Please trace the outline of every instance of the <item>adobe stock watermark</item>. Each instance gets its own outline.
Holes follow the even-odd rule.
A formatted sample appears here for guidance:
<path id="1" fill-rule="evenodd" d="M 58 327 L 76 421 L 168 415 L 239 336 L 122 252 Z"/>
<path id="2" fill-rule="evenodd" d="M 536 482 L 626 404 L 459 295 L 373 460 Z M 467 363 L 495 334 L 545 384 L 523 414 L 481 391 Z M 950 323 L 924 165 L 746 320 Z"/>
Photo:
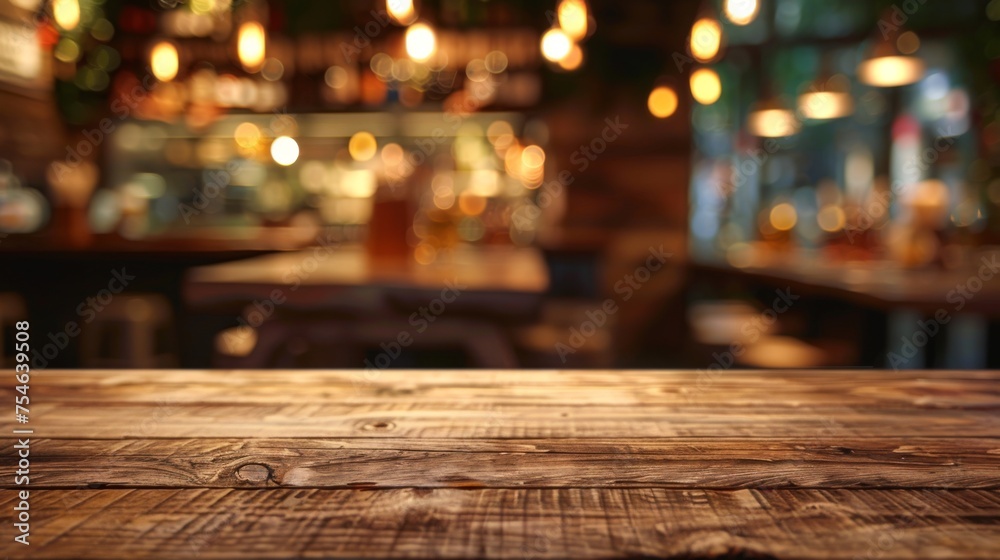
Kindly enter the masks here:
<path id="1" fill-rule="evenodd" d="M 733 166 L 729 183 L 721 182 L 716 186 L 719 194 L 725 197 L 731 195 L 746 183 L 748 178 L 759 174 L 761 169 L 771 156 L 775 154 L 780 148 L 779 143 L 771 137 L 763 142 L 763 148 L 746 150 L 744 159 L 737 166 Z"/>
<path id="2" fill-rule="evenodd" d="M 340 46 L 341 53 L 347 63 L 353 64 L 356 57 L 362 53 L 375 39 L 394 23 L 392 16 L 384 9 L 372 9 L 369 13 L 371 19 L 362 26 L 357 26 L 353 28 L 354 33 L 350 42 L 342 42 Z M 412 3 L 401 0 L 388 0 L 388 7 L 395 12 L 401 12 L 410 7 Z"/>
<path id="3" fill-rule="evenodd" d="M 482 82 L 468 94 L 463 96 L 461 102 L 447 107 L 442 120 L 448 123 L 451 133 L 457 132 L 465 122 L 470 115 L 490 103 L 499 86 L 499 82 L 491 73 L 486 80 Z M 414 140 L 417 150 L 407 151 L 404 161 L 404 173 L 398 176 L 394 175 L 386 179 L 391 191 L 395 191 L 403 182 L 405 178 L 431 158 L 446 141 L 448 136 L 444 127 L 435 127 L 428 136 Z"/>
<path id="4" fill-rule="evenodd" d="M 696 391 L 705 391 L 718 377 L 720 373 L 732 367 L 738 358 L 746 352 L 747 346 L 755 343 L 773 327 L 779 316 L 787 312 L 801 296 L 792 293 L 790 286 L 783 289 L 775 289 L 775 297 L 769 308 L 754 316 L 742 324 L 740 328 L 741 339 L 732 341 L 725 351 L 711 353 L 714 362 L 705 369 L 699 369 L 695 385 Z"/>
<path id="5" fill-rule="evenodd" d="M 942 154 L 950 149 L 956 142 L 955 134 L 943 128 L 938 128 L 938 137 L 931 146 L 926 148 L 916 157 L 910 159 L 904 164 L 902 172 L 904 178 L 894 180 L 888 190 L 879 192 L 873 192 L 871 198 L 860 210 L 856 222 L 845 226 L 844 230 L 850 243 L 854 243 L 857 237 L 875 226 L 889 211 L 893 195 L 899 196 L 905 193 L 938 159 Z"/>
<path id="6" fill-rule="evenodd" d="M 74 146 L 66 145 L 66 155 L 63 161 L 54 163 L 52 169 L 57 179 L 61 179 L 65 174 L 69 173 L 87 158 L 94 154 L 104 142 L 108 138 L 115 132 L 120 124 L 128 119 L 137 108 L 159 84 L 152 71 L 147 65 L 143 79 L 129 91 L 114 99 L 110 105 L 110 109 L 116 118 L 105 117 L 100 120 L 95 128 L 82 130 L 83 139 Z"/>
<path id="7" fill-rule="evenodd" d="M 178 209 L 186 225 L 190 224 L 192 218 L 206 211 L 211 202 L 222 194 L 231 181 L 233 176 L 241 170 L 246 163 L 244 159 L 231 159 L 226 164 L 224 169 L 220 170 L 207 171 L 205 175 L 206 179 L 204 185 L 192 188 L 193 195 L 191 204 L 184 202 L 178 203 Z M 290 128 L 290 123 L 293 119 L 287 112 L 287 107 L 273 111 L 273 117 L 270 125 L 267 129 L 267 133 L 275 137 L 281 136 L 284 131 Z"/>
<path id="8" fill-rule="evenodd" d="M 567 363 L 567 356 L 576 352 L 607 323 L 608 319 L 617 313 L 620 309 L 617 299 L 610 297 L 605 299 L 599 307 L 585 312 L 586 318 L 579 326 L 570 328 L 567 343 L 560 341 L 556 343 L 554 348 L 563 364 Z M 661 246 L 657 247 L 650 247 L 644 263 L 615 283 L 613 287 L 614 293 L 620 297 L 621 302 L 627 302 L 651 279 L 654 273 L 662 269 L 667 259 L 673 256 Z"/>
<path id="9" fill-rule="evenodd" d="M 556 178 L 543 183 L 534 203 L 526 203 L 515 210 L 511 216 L 511 222 L 518 231 L 530 231 L 541 216 L 542 212 L 564 194 L 565 188 L 573 184 L 577 175 L 565 168 L 557 173 Z M 605 152 L 610 144 L 618 140 L 629 127 L 627 123 L 621 122 L 620 116 L 615 116 L 613 120 L 609 117 L 604 120 L 605 125 L 599 134 L 586 144 L 582 145 L 570 155 L 570 161 L 576 165 L 576 174 L 584 173 L 597 158 Z"/>
<path id="10" fill-rule="evenodd" d="M 427 305 L 420 307 L 408 317 L 408 325 L 413 328 L 401 330 L 394 339 L 380 344 L 381 352 L 375 356 L 373 360 L 365 358 L 364 363 L 365 368 L 362 374 L 365 382 L 371 383 L 401 355 L 403 350 L 413 344 L 417 336 L 427 331 L 438 318 L 445 313 L 448 305 L 454 303 L 469 286 L 460 284 L 456 279 L 451 281 L 447 281 L 439 296 L 429 301 Z"/>
<path id="11" fill-rule="evenodd" d="M 266 298 L 254 300 L 248 307 L 248 311 L 236 318 L 238 326 L 223 333 L 221 341 L 231 351 L 242 348 L 246 339 L 255 336 L 254 329 L 259 327 L 275 313 L 279 307 L 287 301 L 287 292 L 294 292 L 299 289 L 304 281 L 319 268 L 320 264 L 325 261 L 341 246 L 341 242 L 333 238 L 331 234 L 327 232 L 326 236 L 320 236 L 316 238 L 317 245 L 311 249 L 310 254 L 288 270 L 282 278 L 285 288 L 274 288 Z"/>
<path id="12" fill-rule="evenodd" d="M 988 258 L 984 255 L 980 261 L 981 265 L 976 274 L 970 276 L 963 282 L 956 284 L 954 289 L 950 290 L 946 295 L 946 302 L 953 304 L 951 311 L 943 307 L 936 310 L 932 317 L 926 320 L 918 320 L 916 328 L 911 335 L 900 337 L 901 343 L 897 351 L 889 351 L 886 357 L 887 361 L 894 371 L 898 371 L 907 365 L 908 360 L 916 356 L 919 350 L 926 346 L 952 319 L 952 313 L 958 313 L 981 291 L 985 283 L 993 279 L 1000 271 L 1000 263 L 997 259 L 997 254 L 993 254 Z"/>
<path id="13" fill-rule="evenodd" d="M 928 0 L 905 0 L 900 3 L 893 4 L 886 15 L 880 18 L 877 23 L 880 32 L 884 40 L 888 40 L 907 24 L 909 20 Z"/>

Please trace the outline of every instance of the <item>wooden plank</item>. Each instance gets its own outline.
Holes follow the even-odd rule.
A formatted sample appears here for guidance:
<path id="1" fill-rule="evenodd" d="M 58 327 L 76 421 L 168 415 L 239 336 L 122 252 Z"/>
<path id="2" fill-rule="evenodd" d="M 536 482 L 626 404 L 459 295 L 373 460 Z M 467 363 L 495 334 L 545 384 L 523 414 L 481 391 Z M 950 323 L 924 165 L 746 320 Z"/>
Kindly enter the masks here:
<path id="1" fill-rule="evenodd" d="M 478 372 L 466 372 L 465 377 L 443 376 L 430 372 L 410 372 L 402 378 L 398 372 L 282 372 L 282 382 L 267 372 L 230 372 L 226 375 L 185 372 L 141 372 L 69 375 L 42 371 L 33 378 L 33 400 L 44 403 L 149 403 L 161 408 L 166 404 L 203 403 L 250 403 L 349 404 L 357 406 L 418 404 L 432 408 L 441 403 L 463 402 L 469 405 L 492 406 L 529 405 L 571 407 L 591 407 L 595 405 L 674 408 L 690 405 L 767 408 L 800 408 L 836 406 L 902 409 L 1000 409 L 999 379 L 897 378 L 878 379 L 868 375 L 832 377 L 825 372 L 806 377 L 784 373 L 730 373 L 707 379 L 687 372 L 654 373 L 623 373 L 619 376 L 583 374 L 588 379 L 576 379 L 578 372 L 568 372 L 564 378 L 550 372 L 539 372 L 541 383 L 512 383 L 503 373 L 510 373 L 518 382 L 518 372 L 491 372 L 486 377 L 498 379 L 493 385 L 483 384 Z M 13 387 L 2 387 L 0 395 L 14 396 Z"/>
<path id="2" fill-rule="evenodd" d="M 308 487 L 312 488 L 391 487 L 451 488 L 456 487 L 538 488 L 564 487 L 777 488 L 889 487 L 894 488 L 1000 488 L 1000 439 L 865 438 L 755 439 L 577 439 L 551 440 L 357 439 L 346 440 L 300 439 L 32 440 L 32 488 L 72 487 L 76 485 L 128 487 Z M 7 481 L 14 478 L 15 440 L 4 440 L 0 476 Z"/>
<path id="3" fill-rule="evenodd" d="M 963 382 L 986 381 L 1000 381 L 1000 370 L 936 370 L 902 371 L 867 369 L 829 370 L 741 370 L 733 369 L 717 371 L 685 370 L 658 371 L 648 370 L 393 370 L 357 370 L 47 370 L 36 372 L 37 381 L 52 386 L 83 387 L 107 387 L 136 384 L 150 386 L 191 385 L 220 386 L 243 388 L 255 385 L 273 385 L 277 387 L 322 387 L 344 385 L 352 387 L 383 386 L 389 387 L 426 386 L 487 387 L 493 388 L 535 386 L 608 386 L 617 387 L 629 385 L 683 386 L 696 383 L 699 378 L 710 387 L 723 386 L 727 382 L 740 386 L 763 386 L 778 390 L 787 383 L 803 385 L 842 385 L 891 380 L 921 383 L 931 379 Z"/>
<path id="4" fill-rule="evenodd" d="M 951 408 L 974 409 L 1000 408 L 1000 392 L 997 381 L 906 380 L 819 382 L 741 382 L 726 380 L 711 384 L 670 384 L 568 385 L 557 388 L 544 385 L 477 387 L 409 383 L 396 385 L 386 383 L 357 385 L 333 384 L 320 386 L 285 384 L 277 391 L 273 385 L 256 384 L 237 387 L 222 383 L 163 384 L 154 386 L 139 382 L 117 383 L 110 385 L 79 383 L 52 384 L 44 378 L 32 388 L 36 401 L 48 403 L 106 402 L 125 403 L 340 403 L 363 404 L 384 403 L 487 402 L 498 405 L 531 404 L 581 407 L 599 405 L 647 406 L 724 404 L 728 407 L 791 407 L 833 405 L 896 408 Z M 13 396 L 13 388 L 0 388 L 0 396 Z"/>
<path id="5" fill-rule="evenodd" d="M 860 437 L 993 437 L 1000 433 L 1000 416 L 993 410 L 823 408 L 815 407 L 760 409 L 736 409 L 724 406 L 707 407 L 689 406 L 629 407 L 616 406 L 562 407 L 531 405 L 494 406 L 487 402 L 471 403 L 461 400 L 445 403 L 295 404 L 105 403 L 32 403 L 32 423 L 38 435 L 55 438 L 98 438 L 282 437 L 543 438 L 594 437 L 815 437 L 819 436 Z"/>
<path id="6" fill-rule="evenodd" d="M 325 557 L 565 558 L 656 557 L 917 558 L 982 558 L 1000 549 L 1000 494 L 994 491 L 954 490 L 743 490 L 730 491 L 645 489 L 403 489 L 377 491 L 276 489 L 262 490 L 205 489 L 200 490 L 146 489 L 138 490 L 100 490 L 34 491 L 32 508 L 40 512 L 60 511 L 60 515 L 37 514 L 32 520 L 31 558 L 202 558 L 207 559 Z M 26 547 L 4 538 L 0 554 L 23 557 Z M 0 507 L 9 512 L 15 492 L 4 490 Z"/>

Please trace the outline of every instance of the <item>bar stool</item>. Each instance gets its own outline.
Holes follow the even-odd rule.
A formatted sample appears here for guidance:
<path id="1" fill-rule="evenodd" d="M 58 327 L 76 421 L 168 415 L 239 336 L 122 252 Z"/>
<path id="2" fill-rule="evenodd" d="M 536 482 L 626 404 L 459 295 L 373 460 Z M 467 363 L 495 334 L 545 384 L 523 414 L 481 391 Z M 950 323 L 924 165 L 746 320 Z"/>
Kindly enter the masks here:
<path id="1" fill-rule="evenodd" d="M 170 304 L 163 296 L 152 294 L 119 294 L 97 314 L 92 323 L 83 326 L 81 337 L 80 364 L 86 368 L 168 368 L 177 366 L 177 356 L 171 352 L 173 318 Z"/>
<path id="2" fill-rule="evenodd" d="M 23 299 L 20 295 L 9 292 L 0 293 L 0 364 L 5 369 L 15 367 L 15 356 L 14 347 L 9 348 L 5 347 L 9 341 L 15 340 L 14 334 L 16 331 L 15 326 L 16 322 L 27 320 L 26 306 Z"/>

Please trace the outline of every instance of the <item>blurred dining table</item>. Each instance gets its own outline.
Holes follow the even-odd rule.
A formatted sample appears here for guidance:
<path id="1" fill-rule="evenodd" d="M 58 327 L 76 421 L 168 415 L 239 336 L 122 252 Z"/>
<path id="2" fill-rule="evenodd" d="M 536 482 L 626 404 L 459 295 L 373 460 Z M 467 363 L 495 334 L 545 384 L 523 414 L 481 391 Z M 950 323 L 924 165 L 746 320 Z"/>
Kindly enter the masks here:
<path id="1" fill-rule="evenodd" d="M 889 259 L 849 260 L 839 259 L 821 251 L 750 251 L 736 259 L 700 252 L 693 253 L 692 263 L 698 274 L 696 282 L 712 279 L 727 281 L 737 278 L 758 284 L 790 289 L 809 298 L 822 298 L 845 303 L 865 311 L 861 363 L 882 363 L 888 352 L 897 348 L 901 338 L 910 338 L 919 326 L 931 320 L 940 330 L 948 332 L 938 362 L 931 365 L 924 359 L 924 348 L 916 348 L 916 358 L 908 357 L 905 367 L 977 368 L 991 366 L 999 359 L 988 334 L 1000 320 L 1000 248 L 984 246 L 964 253 L 947 267 L 941 266 L 908 267 Z"/>
<path id="2" fill-rule="evenodd" d="M 277 316 L 291 314 L 324 318 L 328 324 L 351 323 L 351 335 L 368 331 L 370 340 L 393 340 L 400 331 L 414 326 L 413 316 L 439 299 L 440 309 L 433 309 L 434 331 L 422 338 L 447 343 L 449 339 L 484 336 L 490 341 L 482 343 L 485 367 L 517 367 L 502 327 L 533 321 L 549 283 L 549 275 L 541 252 L 534 248 L 502 246 L 465 247 L 442 253 L 432 263 L 420 264 L 411 257 L 372 256 L 363 246 L 351 244 L 320 245 L 306 249 L 272 254 L 191 269 L 183 282 L 184 303 L 196 311 L 237 314 L 250 309 L 263 309 Z"/>

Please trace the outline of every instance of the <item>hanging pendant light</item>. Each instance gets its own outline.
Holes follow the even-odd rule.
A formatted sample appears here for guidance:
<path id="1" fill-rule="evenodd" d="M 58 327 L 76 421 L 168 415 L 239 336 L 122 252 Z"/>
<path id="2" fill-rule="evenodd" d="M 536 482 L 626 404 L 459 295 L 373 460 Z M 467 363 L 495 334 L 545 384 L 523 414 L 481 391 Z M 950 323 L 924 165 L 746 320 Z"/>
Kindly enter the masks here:
<path id="1" fill-rule="evenodd" d="M 710 3 L 703 3 L 697 14 L 697 18 L 691 29 L 688 46 L 691 55 L 697 62 L 708 63 L 718 59 L 722 51 L 723 35 L 722 26 L 715 13 Z"/>
<path id="2" fill-rule="evenodd" d="M 883 40 L 878 41 L 858 67 L 857 74 L 860 81 L 866 84 L 878 87 L 896 87 L 912 84 L 920 80 L 925 72 L 925 64 L 920 57 L 901 51 L 896 40 Z M 909 37 L 912 32 L 902 34 Z"/>
<path id="3" fill-rule="evenodd" d="M 828 78 L 824 71 L 815 81 L 810 83 L 798 98 L 798 109 L 803 117 L 814 120 L 826 120 L 844 117 L 853 113 L 854 107 L 853 99 L 850 93 L 850 82 L 848 78 L 840 74 Z"/>
<path id="4" fill-rule="evenodd" d="M 773 138 L 791 136 L 799 131 L 801 124 L 794 111 L 779 97 L 771 97 L 754 104 L 747 118 L 747 124 L 748 132 L 755 136 Z"/>
<path id="5" fill-rule="evenodd" d="M 726 0 L 724 4 L 724 12 L 728 20 L 736 25 L 741 26 L 748 25 L 757 17 L 760 7 L 758 0 Z"/>

